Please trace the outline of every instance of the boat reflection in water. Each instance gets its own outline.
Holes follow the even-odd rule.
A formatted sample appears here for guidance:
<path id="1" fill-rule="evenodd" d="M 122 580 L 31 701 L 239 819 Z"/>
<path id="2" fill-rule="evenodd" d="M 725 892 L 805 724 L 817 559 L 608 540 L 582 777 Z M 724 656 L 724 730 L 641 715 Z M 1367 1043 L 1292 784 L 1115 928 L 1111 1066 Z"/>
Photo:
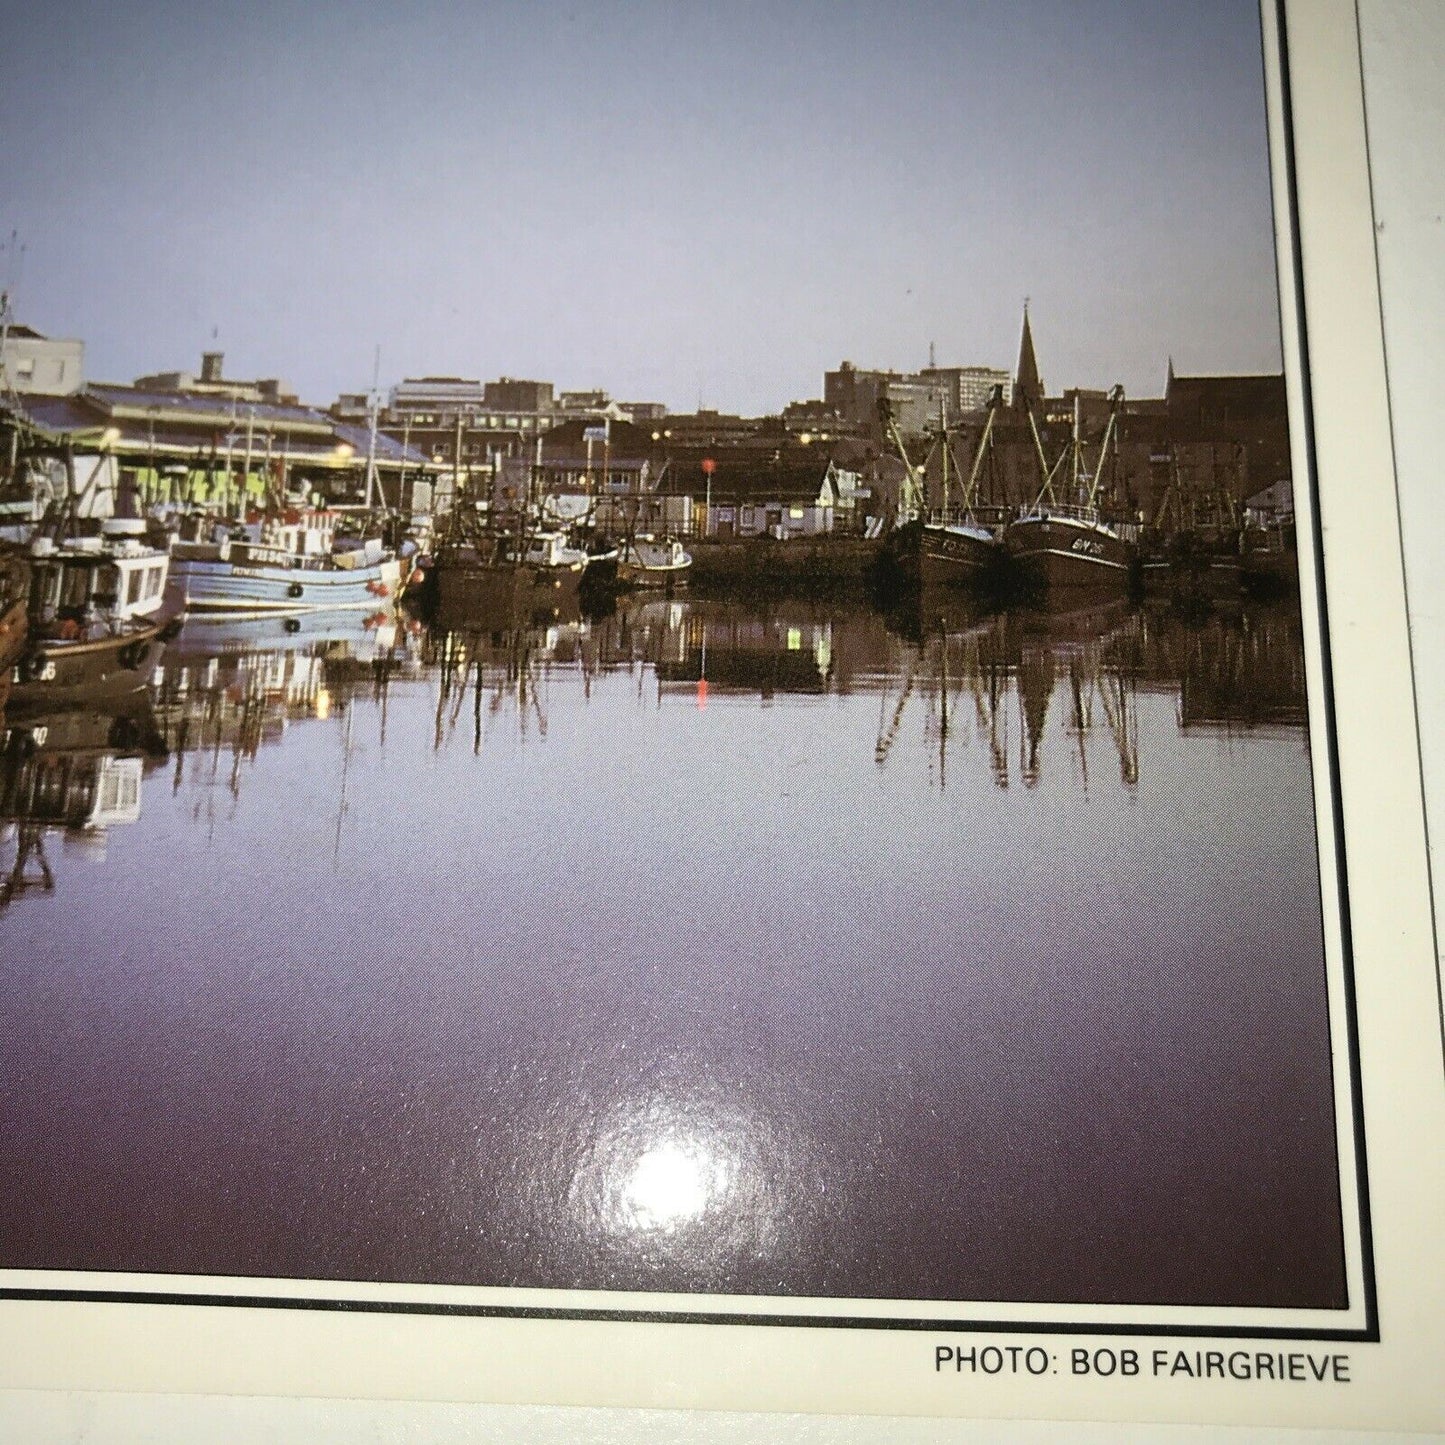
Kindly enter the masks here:
<path id="1" fill-rule="evenodd" d="M 340 714 L 357 688 L 370 688 L 383 695 L 394 673 L 406 666 L 405 632 L 394 609 L 386 607 L 364 615 L 358 610 L 316 611 L 295 616 L 240 619 L 202 617 L 189 619 L 169 649 L 155 685 L 156 706 L 175 756 L 173 789 L 184 782 L 187 754 L 230 754 L 229 788 L 239 789 L 241 762 L 254 756 L 263 744 L 280 743 L 292 722 Z"/>
<path id="2" fill-rule="evenodd" d="M 590 624 L 584 617 L 577 592 L 559 588 L 545 592 L 473 594 L 465 606 L 444 600 L 424 638 L 420 661 L 437 675 L 432 747 L 440 748 L 465 714 L 471 719 L 473 752 L 480 752 L 489 722 L 501 714 L 510 702 L 523 739 L 533 727 L 541 738 L 547 734 L 546 681 L 554 667 L 579 672 L 584 694 L 595 669 Z"/>
<path id="3" fill-rule="evenodd" d="M 1137 787 L 1140 774 L 1140 697 L 1148 696 L 1154 734 L 1185 729 L 1304 728 L 1306 701 L 1302 642 L 1297 614 L 1288 608 L 1241 610 L 1192 622 L 1112 601 L 1061 611 L 1021 610 L 991 615 L 953 588 L 926 593 L 916 612 L 883 620 L 868 612 L 789 602 L 767 610 L 718 602 L 655 600 L 627 605 L 593 628 L 587 653 L 588 674 L 624 669 L 654 679 L 657 705 L 683 699 L 701 706 L 751 698 L 762 703 L 875 694 L 880 698 L 874 760 L 886 767 L 901 734 L 919 718 L 937 784 L 946 785 L 950 750 L 975 749 L 986 759 L 995 785 L 1037 787 L 1052 750 L 1046 743 L 1052 729 L 1063 746 L 1057 763 L 1082 790 L 1111 773 L 1127 791 Z"/>
<path id="4" fill-rule="evenodd" d="M 907 626 L 860 606 L 709 599 L 630 598 L 604 617 L 567 605 L 461 614 L 417 632 L 403 620 L 186 625 L 153 686 L 150 713 L 176 758 L 171 792 L 154 776 L 97 813 L 105 755 L 142 780 L 155 753 L 97 733 L 93 782 L 47 818 L 135 818 L 99 869 L 76 870 L 42 930 L 0 914 L 0 958 L 26 956 L 0 992 L 0 1031 L 50 1042 L 5 1075 L 6 1262 L 92 1268 L 497 1286 L 919 1299 L 1129 1300 L 1339 1307 L 1344 1286 L 1318 872 L 1297 619 L 1247 609 L 1198 624 L 1131 608 L 989 615 L 924 601 Z M 4 754 L 5 799 L 31 797 L 33 735 Z M 1158 1249 L 1159 1227 L 1188 1218 L 1188 1248 Z M 16 880 L 43 878 L 33 842 Z"/>
<path id="5" fill-rule="evenodd" d="M 10 857 L 0 864 L 0 910 L 29 892 L 52 893 L 57 885 L 46 851 L 46 837 L 59 833 L 66 845 L 103 859 L 107 831 L 115 826 L 135 823 L 140 818 L 142 777 L 166 758 L 166 747 L 145 692 L 91 709 L 79 708 L 31 713 L 7 727 L 0 716 L 0 837 L 11 849 Z"/>
<path id="6" fill-rule="evenodd" d="M 611 616 L 589 621 L 572 595 L 507 610 L 479 610 L 425 630 L 394 611 L 314 613 L 295 618 L 191 619 L 168 648 L 151 689 L 101 707 L 19 718 L 5 735 L 6 816 L 12 831 L 25 825 L 24 856 L 13 860 L 8 900 L 43 853 L 43 826 L 67 827 L 98 836 L 138 805 L 141 770 L 170 755 L 173 791 L 185 783 L 189 756 L 211 756 L 205 780 L 239 792 L 243 764 L 266 745 L 280 745 L 295 722 L 340 718 L 359 695 L 378 703 L 384 735 L 388 689 L 399 678 L 434 689 L 430 745 L 440 749 L 465 720 L 477 754 L 489 727 L 506 713 L 520 742 L 546 740 L 552 707 L 585 708 L 598 679 L 626 673 L 654 707 L 792 703 L 876 695 L 875 765 L 890 768 L 902 737 L 939 788 L 972 757 L 999 790 L 1037 788 L 1047 767 L 1084 793 L 1112 775 L 1127 793 L 1140 786 L 1140 696 L 1169 704 L 1151 712 L 1154 741 L 1166 731 L 1305 729 L 1305 678 L 1298 616 L 1287 609 L 1241 611 L 1192 624 L 1118 603 L 1068 611 L 986 614 L 952 589 L 925 597 L 911 620 L 800 602 L 764 608 L 656 597 L 627 601 Z"/>

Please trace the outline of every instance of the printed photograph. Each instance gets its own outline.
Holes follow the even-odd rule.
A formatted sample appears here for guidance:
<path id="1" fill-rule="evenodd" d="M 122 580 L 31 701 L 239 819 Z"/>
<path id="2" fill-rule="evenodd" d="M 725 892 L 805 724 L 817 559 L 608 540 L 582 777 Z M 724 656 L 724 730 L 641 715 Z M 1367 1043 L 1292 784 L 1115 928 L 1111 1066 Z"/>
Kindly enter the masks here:
<path id="1" fill-rule="evenodd" d="M 1269 151 L 1262 19 L 1255 3 L 618 4 L 204 7 L 140 0 L 9 15 L 0 105 L 0 819 L 0 1288 L 170 1287 L 244 1293 L 247 1279 L 459 1289 L 491 1306 L 647 1311 L 661 1294 L 731 1315 L 794 1312 L 986 1320 L 995 1306 L 1344 1311 L 1358 1305 L 1359 1230 L 1338 961 L 1327 688 L 1304 445 L 1292 432 Z"/>

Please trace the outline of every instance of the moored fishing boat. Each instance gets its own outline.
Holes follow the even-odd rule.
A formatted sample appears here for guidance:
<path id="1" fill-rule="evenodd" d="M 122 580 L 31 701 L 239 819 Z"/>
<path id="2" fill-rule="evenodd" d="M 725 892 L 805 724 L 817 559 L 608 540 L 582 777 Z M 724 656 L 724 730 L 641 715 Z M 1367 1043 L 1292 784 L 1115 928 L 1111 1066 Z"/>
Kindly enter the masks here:
<path id="1" fill-rule="evenodd" d="M 566 533 L 560 530 L 543 530 L 530 533 L 522 558 L 525 565 L 535 570 L 545 585 L 550 580 L 566 587 L 578 584 L 588 564 L 588 554 L 585 549 L 571 544 Z"/>
<path id="2" fill-rule="evenodd" d="M 693 563 L 692 557 L 677 539 L 670 537 L 657 538 L 649 534 L 639 534 L 622 543 L 617 564 L 617 579 L 624 585 L 636 587 L 670 587 L 685 583 Z"/>
<path id="3" fill-rule="evenodd" d="M 209 535 L 178 539 L 173 545 L 172 575 L 178 597 L 187 612 L 287 613 L 344 608 L 374 608 L 399 590 L 402 565 L 375 537 L 342 551 L 334 550 L 338 515 L 328 511 L 290 512 L 264 522 L 243 524 L 210 523 Z"/>
<path id="4" fill-rule="evenodd" d="M 1032 504 L 1006 525 L 1003 539 L 1006 550 L 1027 575 L 1050 590 L 1091 588 L 1122 593 L 1127 589 L 1135 548 L 1123 525 L 1105 518 L 1098 504 L 1111 444 L 1117 434 L 1117 419 L 1123 403 L 1123 389 L 1116 385 L 1111 394 L 1111 410 L 1097 461 L 1090 474 L 1084 470 L 1077 397 L 1072 445 L 1050 467 L 1046 465 L 1041 442 L 1031 411 L 1029 417 L 1044 483 Z M 1066 457 L 1072 460 L 1072 502 L 1060 502 L 1055 489 L 1055 479 Z"/>
<path id="5" fill-rule="evenodd" d="M 416 592 L 408 591 L 425 611 L 441 612 L 453 620 L 475 614 L 508 616 L 548 610 L 576 596 L 585 566 L 585 554 L 566 546 L 561 534 L 546 534 L 549 540 L 537 546 L 525 532 L 479 528 L 469 534 L 453 535 L 444 541 L 433 558 L 420 565 Z"/>
<path id="6" fill-rule="evenodd" d="M 918 540 L 919 579 L 928 585 L 974 585 L 996 573 L 1001 554 L 998 523 L 988 520 L 979 506 L 978 485 L 984 460 L 989 451 L 995 418 L 1002 405 L 1002 388 L 995 387 L 987 408 L 987 418 L 966 480 L 953 455 L 942 406 L 934 445 L 913 480 L 912 494 L 920 500 L 924 492 L 924 478 L 936 454 L 941 460 L 942 505 L 922 518 Z M 890 416 L 889 423 L 903 463 L 913 471 L 907 452 Z M 954 477 L 960 478 L 958 499 L 953 499 Z"/>
<path id="7" fill-rule="evenodd" d="M 1121 591 L 1127 586 L 1132 550 L 1125 538 L 1093 508 L 1038 504 L 1008 524 L 1004 541 L 1011 557 L 1049 588 L 1101 587 Z"/>
<path id="8" fill-rule="evenodd" d="M 148 682 L 175 621 L 166 603 L 167 553 L 141 540 L 142 523 L 109 518 L 99 536 L 69 536 L 47 532 L 33 539 L 28 552 L 27 637 L 12 668 L 11 710 L 123 695 Z"/>

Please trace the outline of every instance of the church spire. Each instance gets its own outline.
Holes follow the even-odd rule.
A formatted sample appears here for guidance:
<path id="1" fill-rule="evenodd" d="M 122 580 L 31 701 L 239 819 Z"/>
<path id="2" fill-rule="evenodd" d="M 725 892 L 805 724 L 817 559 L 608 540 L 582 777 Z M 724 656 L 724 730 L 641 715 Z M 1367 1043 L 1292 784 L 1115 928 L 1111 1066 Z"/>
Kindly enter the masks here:
<path id="1" fill-rule="evenodd" d="M 1039 376 L 1029 317 L 1027 298 L 1025 304 L 1019 356 L 1014 386 L 1014 406 L 1021 410 L 1027 407 L 1041 404 L 1044 396 L 1043 386 Z"/>

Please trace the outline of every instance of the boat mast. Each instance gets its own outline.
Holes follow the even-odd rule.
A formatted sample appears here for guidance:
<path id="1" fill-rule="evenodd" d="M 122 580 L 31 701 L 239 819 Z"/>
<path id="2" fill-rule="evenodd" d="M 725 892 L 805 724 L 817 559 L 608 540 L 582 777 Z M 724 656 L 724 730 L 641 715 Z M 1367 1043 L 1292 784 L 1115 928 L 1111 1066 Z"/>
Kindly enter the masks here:
<path id="1" fill-rule="evenodd" d="M 940 395 L 939 402 L 939 431 L 942 454 L 942 495 L 944 516 L 948 516 L 950 503 L 949 448 L 946 418 L 946 408 L 944 399 Z M 932 347 L 930 347 L 931 358 L 932 360 Z"/>
<path id="2" fill-rule="evenodd" d="M 901 524 L 917 520 L 921 512 L 923 492 L 923 478 L 909 457 L 892 413 L 892 409 L 887 397 L 883 395 L 878 402 L 878 411 L 906 469 L 907 482 L 899 497 L 897 521 Z"/>
<path id="3" fill-rule="evenodd" d="M 1002 404 L 1002 387 L 994 386 L 988 403 L 985 426 L 978 445 L 964 493 L 963 502 L 965 513 L 971 514 L 977 503 L 977 483 L 983 460 L 990 443 L 991 434 L 998 411 Z"/>
<path id="4" fill-rule="evenodd" d="M 8 362 L 8 338 L 13 319 L 12 304 L 11 300 L 18 282 L 19 265 L 25 250 L 18 242 L 18 231 L 12 230 L 9 242 L 9 273 L 4 288 L 0 293 L 0 395 L 13 404 L 18 400 Z M 16 460 L 12 454 L 12 474 Z M 12 432 L 12 440 L 17 433 Z"/>
<path id="5" fill-rule="evenodd" d="M 411 422 L 411 415 L 409 411 L 405 416 L 403 427 L 402 452 L 398 485 L 398 512 L 402 511 L 405 498 L 405 485 L 407 477 L 407 460 L 409 453 L 409 441 Z"/>
<path id="6" fill-rule="evenodd" d="M 1103 439 L 1101 445 L 1099 457 L 1088 496 L 1087 505 L 1092 508 L 1096 506 L 1097 500 L 1111 441 L 1117 446 L 1116 429 L 1117 420 L 1123 404 L 1124 392 L 1122 385 L 1116 384 L 1110 393 L 1111 410 Z"/>
<path id="7" fill-rule="evenodd" d="M 611 417 L 604 417 L 604 435 L 602 481 L 601 493 L 605 495 L 610 493 L 610 431 Z M 589 492 L 587 517 L 590 525 L 592 512 L 595 505 L 595 499 Z M 641 480 L 639 476 L 639 492 L 641 489 Z"/>
<path id="8" fill-rule="evenodd" d="M 378 394 L 380 347 L 379 343 L 375 346 L 373 376 L 367 405 L 369 428 L 364 501 L 365 508 L 370 511 L 372 507 L 376 482 L 376 451 L 378 424 Z"/>
<path id="9" fill-rule="evenodd" d="M 233 396 L 231 407 L 231 423 L 226 435 L 226 446 L 225 495 L 223 505 L 223 514 L 228 515 L 231 507 L 235 499 L 233 495 L 234 482 L 233 463 L 235 436 L 235 429 L 237 418 L 237 403 Z"/>
<path id="10" fill-rule="evenodd" d="M 463 410 L 459 402 L 456 418 L 454 445 L 452 504 L 453 509 L 459 509 L 462 498 L 461 465 L 463 438 Z"/>
<path id="11" fill-rule="evenodd" d="M 1081 453 L 1080 430 L 1081 402 L 1080 395 L 1076 389 L 1073 407 L 1073 425 L 1071 455 L 1072 459 L 1072 470 L 1071 505 L 1077 505 L 1080 497 L 1080 475 Z"/>
<path id="12" fill-rule="evenodd" d="M 248 406 L 245 444 L 244 469 L 238 501 L 238 518 L 244 521 L 246 514 L 246 498 L 248 493 L 253 453 L 255 406 Z"/>
<path id="13" fill-rule="evenodd" d="M 1038 510 L 1047 495 L 1051 502 L 1057 502 L 1053 487 L 1054 477 L 1062 463 L 1066 453 L 1062 452 L 1052 468 L 1048 466 L 1037 424 L 1030 404 L 1026 410 L 1042 477 L 1042 485 L 1032 504 L 1032 510 Z"/>

